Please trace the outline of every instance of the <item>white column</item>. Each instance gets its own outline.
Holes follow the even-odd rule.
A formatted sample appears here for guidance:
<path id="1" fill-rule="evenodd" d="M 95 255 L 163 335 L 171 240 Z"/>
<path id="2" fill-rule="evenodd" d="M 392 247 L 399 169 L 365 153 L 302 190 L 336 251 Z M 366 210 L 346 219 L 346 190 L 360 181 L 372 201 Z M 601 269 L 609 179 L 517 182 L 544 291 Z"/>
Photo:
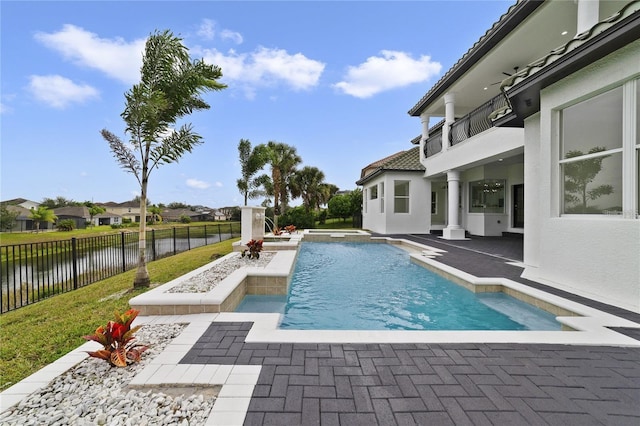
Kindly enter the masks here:
<path id="1" fill-rule="evenodd" d="M 575 34 L 580 34 L 588 30 L 596 24 L 599 20 L 599 0 L 577 0 L 578 7 L 577 14 L 577 33 Z"/>
<path id="2" fill-rule="evenodd" d="M 420 118 L 422 126 L 422 130 L 420 144 L 420 161 L 424 163 L 425 157 L 424 151 L 426 142 L 429 136 L 429 124 L 430 116 L 424 113 L 420 115 Z"/>
<path id="3" fill-rule="evenodd" d="M 460 226 L 459 211 L 459 199 L 460 193 L 459 189 L 460 175 L 459 171 L 451 170 L 447 172 L 448 194 L 448 225 L 443 231 L 443 238 L 453 240 L 465 239 L 465 230 Z"/>
<path id="4" fill-rule="evenodd" d="M 442 143 L 442 151 L 446 151 L 449 147 L 449 135 L 450 127 L 455 120 L 455 93 L 449 92 L 444 95 L 445 109 L 445 122 L 442 131 L 443 140 Z"/>

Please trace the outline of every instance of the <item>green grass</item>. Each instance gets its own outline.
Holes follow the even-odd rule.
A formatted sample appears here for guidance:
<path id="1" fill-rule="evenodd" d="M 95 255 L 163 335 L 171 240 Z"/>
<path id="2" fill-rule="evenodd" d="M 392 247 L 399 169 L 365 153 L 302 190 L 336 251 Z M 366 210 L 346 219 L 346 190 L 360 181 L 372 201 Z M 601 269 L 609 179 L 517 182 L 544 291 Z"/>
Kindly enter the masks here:
<path id="1" fill-rule="evenodd" d="M 108 225 L 87 227 L 86 229 L 76 229 L 72 231 L 65 231 L 51 230 L 36 232 L 4 232 L 0 233 L 0 245 L 8 245 L 32 243 L 48 241 L 68 240 L 74 237 L 86 237 L 111 234 L 123 232 L 138 232 L 139 228 L 138 224 L 133 224 L 133 226 L 119 229 L 114 229 Z M 233 224 L 234 231 L 239 232 L 240 226 L 239 222 L 232 222 L 224 221 L 222 222 L 193 222 L 188 224 L 176 223 L 164 223 L 147 226 L 147 230 L 185 227 L 189 226 L 194 227 L 199 227 L 204 225 L 211 226 L 223 225 L 223 230 L 228 228 L 229 224 Z"/>
<path id="2" fill-rule="evenodd" d="M 0 317 L 0 391 L 21 380 L 64 355 L 86 341 L 81 336 L 93 333 L 98 326 L 103 325 L 112 318 L 114 310 L 122 312 L 129 308 L 128 300 L 146 290 L 133 290 L 132 286 L 135 270 L 127 272 L 89 285 L 80 289 L 53 297 L 2 315 Z M 232 242 L 239 240 L 235 239 L 195 249 L 166 258 L 148 263 L 148 268 L 153 286 L 165 283 L 212 261 L 213 256 L 226 254 L 232 251 Z"/>
<path id="3" fill-rule="evenodd" d="M 332 218 L 326 220 L 325 224 L 316 223 L 315 227 L 318 229 L 357 229 L 353 227 L 353 222 L 352 218 L 349 218 L 344 221 L 339 218 Z"/>

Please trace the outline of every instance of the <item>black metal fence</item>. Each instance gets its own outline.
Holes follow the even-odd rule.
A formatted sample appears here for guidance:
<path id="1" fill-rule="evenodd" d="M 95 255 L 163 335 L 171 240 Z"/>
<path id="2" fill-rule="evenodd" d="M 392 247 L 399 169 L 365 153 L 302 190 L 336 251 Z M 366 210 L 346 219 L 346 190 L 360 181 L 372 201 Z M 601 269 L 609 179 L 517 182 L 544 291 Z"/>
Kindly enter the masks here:
<path id="1" fill-rule="evenodd" d="M 139 240 L 139 232 L 122 232 L 115 234 L 46 242 L 0 246 L 1 269 L 0 274 L 0 313 L 5 313 L 58 294 L 71 291 L 137 267 Z M 148 261 L 152 261 L 192 249 L 240 236 L 240 223 L 179 227 L 146 231 L 146 252 Z"/>

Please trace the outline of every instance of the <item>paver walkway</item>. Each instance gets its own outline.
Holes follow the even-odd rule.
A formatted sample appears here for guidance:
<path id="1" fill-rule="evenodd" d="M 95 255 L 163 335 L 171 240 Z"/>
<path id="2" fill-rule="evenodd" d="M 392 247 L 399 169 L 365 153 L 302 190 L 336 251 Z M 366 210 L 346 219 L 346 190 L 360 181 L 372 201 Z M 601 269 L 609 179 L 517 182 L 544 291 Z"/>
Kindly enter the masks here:
<path id="1" fill-rule="evenodd" d="M 515 344 L 321 344 L 246 343 L 245 338 L 253 323 L 224 323 L 214 322 L 180 363 L 263 365 L 245 420 L 245 425 L 466 425 L 640 425 L 640 349 L 615 347 Z M 459 247 L 435 240 L 425 241 L 425 236 L 409 236 L 431 245 L 440 244 L 448 253 L 438 260 L 478 276 L 504 276 L 521 282 L 519 268 L 506 264 L 500 256 L 518 260 L 511 251 L 497 256 L 482 252 L 496 242 L 487 240 Z M 640 315 L 590 301 L 606 310 L 636 321 Z M 626 329 L 625 334 L 640 338 L 638 329 Z"/>

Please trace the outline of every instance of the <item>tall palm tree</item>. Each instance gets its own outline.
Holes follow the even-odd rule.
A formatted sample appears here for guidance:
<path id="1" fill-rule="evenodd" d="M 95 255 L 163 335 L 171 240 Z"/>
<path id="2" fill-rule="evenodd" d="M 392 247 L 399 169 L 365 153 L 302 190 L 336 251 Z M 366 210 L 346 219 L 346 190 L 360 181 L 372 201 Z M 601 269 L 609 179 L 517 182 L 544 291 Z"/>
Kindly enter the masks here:
<path id="1" fill-rule="evenodd" d="M 292 179 L 292 197 L 301 197 L 305 208 L 306 212 L 317 209 L 321 203 L 323 196 L 322 191 L 323 189 L 325 174 L 316 167 L 305 166 L 305 167 L 295 173 Z"/>
<path id="2" fill-rule="evenodd" d="M 150 279 L 146 265 L 146 223 L 148 183 L 150 174 L 153 170 L 163 164 L 177 162 L 184 153 L 192 151 L 194 147 L 202 143 L 202 137 L 194 131 L 190 123 L 184 124 L 177 130 L 173 128 L 178 120 L 196 111 L 211 108 L 200 96 L 205 92 L 223 89 L 227 86 L 216 81 L 222 76 L 222 71 L 218 66 L 207 64 L 202 60 L 191 61 L 187 47 L 182 44 L 182 39 L 173 35 L 170 31 L 152 33 L 146 42 L 141 71 L 141 81 L 125 93 L 125 110 L 121 115 L 126 125 L 125 131 L 130 137 L 129 144 L 125 144 L 120 138 L 105 129 L 100 132 L 107 142 L 120 166 L 135 176 L 140 186 L 140 221 L 138 265 L 133 283 L 134 287 L 149 287 Z"/>
<path id="3" fill-rule="evenodd" d="M 40 223 L 45 222 L 53 223 L 57 220 L 57 216 L 54 213 L 54 211 L 44 206 L 41 205 L 36 208 L 38 209 L 31 208 L 31 212 L 30 217 L 35 223 L 36 227 L 36 231 L 40 231 Z"/>
<path id="4" fill-rule="evenodd" d="M 266 193 L 265 183 L 268 178 L 266 175 L 255 176 L 265 165 L 267 160 L 266 155 L 266 149 L 265 145 L 258 145 L 252 149 L 250 140 L 245 139 L 241 139 L 238 146 L 240 164 L 242 177 L 237 180 L 237 186 L 244 199 L 244 205 L 248 205 L 248 199 L 256 198 Z"/>
<path id="5" fill-rule="evenodd" d="M 296 148 L 286 144 L 273 141 L 269 141 L 266 146 L 266 154 L 267 162 L 271 168 L 271 179 L 272 191 L 274 198 L 274 221 L 276 228 L 278 216 L 283 213 L 286 208 L 289 198 L 291 179 L 297 167 L 302 161 L 301 157 L 297 153 Z"/>

